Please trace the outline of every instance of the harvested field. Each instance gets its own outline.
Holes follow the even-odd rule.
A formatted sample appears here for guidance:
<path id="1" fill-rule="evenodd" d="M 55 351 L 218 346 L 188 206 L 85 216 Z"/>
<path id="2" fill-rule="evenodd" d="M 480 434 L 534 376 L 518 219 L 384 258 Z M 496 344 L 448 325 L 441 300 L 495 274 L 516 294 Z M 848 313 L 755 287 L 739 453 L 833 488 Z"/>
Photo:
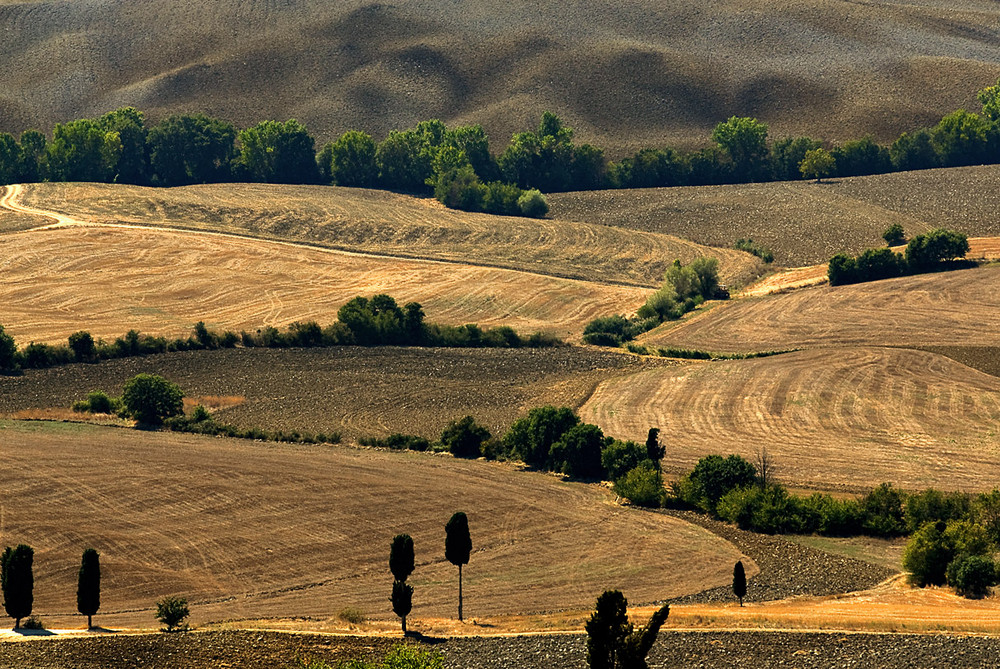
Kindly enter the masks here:
<path id="1" fill-rule="evenodd" d="M 360 255 L 222 235 L 207 235 L 150 229 L 60 228 L 0 236 L 4 281 L 0 289 L 4 328 L 23 345 L 31 341 L 57 343 L 79 329 L 91 332 L 94 337 L 113 338 L 131 329 L 170 337 L 187 336 L 196 322 L 203 320 L 211 330 L 255 330 L 268 325 L 282 327 L 296 321 L 316 320 L 324 326 L 335 321 L 339 307 L 357 295 L 392 294 L 400 305 L 413 300 L 422 303 L 428 321 L 456 325 L 475 322 L 482 326 L 510 325 L 523 334 L 541 331 L 572 339 L 579 337 L 586 323 L 600 315 L 639 308 L 649 290 L 470 265 Z"/>
<path id="2" fill-rule="evenodd" d="M 922 349 L 951 358 L 966 366 L 994 376 L 1000 376 L 1000 347 L 990 346 L 927 346 Z"/>
<path id="3" fill-rule="evenodd" d="M 4 466 L 0 471 L 0 489 L 5 490 L 3 541 L 34 546 L 35 612 L 56 628 L 81 624 L 74 602 L 80 551 L 91 545 L 102 553 L 102 608 L 95 621 L 106 627 L 152 625 L 154 601 L 169 593 L 188 597 L 194 623 L 294 617 L 337 626 L 336 615 L 346 607 L 360 608 L 368 620 L 395 621 L 386 598 L 391 579 L 385 564 L 392 537 L 404 531 L 414 537 L 417 568 L 409 580 L 415 589 L 411 628 L 419 631 L 421 617 L 444 618 L 455 614 L 457 570 L 443 558 L 444 523 L 457 508 L 468 512 L 475 551 L 464 573 L 466 615 L 474 617 L 589 607 L 598 593 L 609 587 L 625 589 L 637 605 L 725 584 L 741 552 L 709 531 L 664 515 L 634 511 L 614 505 L 609 492 L 599 485 L 567 484 L 554 476 L 517 470 L 511 466 L 458 460 L 446 455 L 393 453 L 338 447 L 280 445 L 70 424 L 2 422 Z"/>
<path id="4" fill-rule="evenodd" d="M 972 269 L 921 275 L 836 287 L 824 286 L 764 297 L 728 301 L 682 321 L 668 323 L 642 336 L 643 343 L 656 346 L 670 346 L 722 352 L 741 352 L 824 346 L 992 346 L 996 344 L 1000 321 L 1000 266 L 989 265 Z"/>
<path id="5" fill-rule="evenodd" d="M 737 239 L 748 237 L 773 251 L 776 265 L 797 266 L 826 262 L 837 252 L 861 253 L 868 248 L 883 246 L 882 232 L 893 223 L 901 223 L 909 237 L 939 227 L 954 228 L 971 236 L 1000 237 L 1000 223 L 994 215 L 1000 205 L 1000 165 L 931 170 L 839 179 L 820 184 L 801 182 L 606 191 L 554 194 L 549 197 L 552 217 L 674 235 L 710 246 L 731 248 Z"/>
<path id="6" fill-rule="evenodd" d="M 643 440 L 650 425 L 661 427 L 661 440 L 668 445 L 665 467 L 672 472 L 687 471 L 704 455 L 737 453 L 752 459 L 757 449 L 765 446 L 777 464 L 779 481 L 793 486 L 823 490 L 861 491 L 886 480 L 907 489 L 990 490 L 1000 478 L 1000 379 L 965 367 L 946 357 L 921 351 L 875 348 L 825 348 L 751 360 L 688 364 L 671 368 L 647 370 L 603 382 L 580 411 L 581 417 L 619 438 Z"/>
<path id="7" fill-rule="evenodd" d="M 15 197 L 33 209 L 57 212 L 90 223 L 121 223 L 203 230 L 295 242 L 360 252 L 520 270 L 546 275 L 650 287 L 658 286 L 667 267 L 678 257 L 685 263 L 703 255 L 719 258 L 723 281 L 741 282 L 758 273 L 761 262 L 751 255 L 731 249 L 711 249 L 670 235 L 612 230 L 604 226 L 560 221 L 503 217 L 449 210 L 433 199 L 421 199 L 383 191 L 334 187 L 227 184 L 160 189 L 118 185 L 49 183 L 13 187 L 24 193 Z"/>
<path id="8" fill-rule="evenodd" d="M 110 6 L 102 0 L 0 2 L 0 20 L 12 33 L 0 47 L 0 106 L 3 131 L 17 132 L 133 104 L 157 119 L 170 113 L 204 111 L 246 127 L 265 118 L 298 118 L 324 142 L 353 127 L 379 135 L 430 118 L 482 124 L 498 145 L 514 132 L 535 126 L 543 109 L 558 112 L 577 132 L 579 139 L 608 148 L 612 154 L 648 146 L 706 141 L 714 124 L 732 115 L 752 115 L 770 124 L 771 136 L 806 135 L 837 141 L 871 133 L 884 142 L 960 107 L 976 109 L 975 91 L 996 81 L 999 69 L 996 48 L 1000 10 L 988 2 L 932 0 L 902 3 L 780 2 L 721 0 L 705 13 L 703 3 L 636 0 L 591 2 L 584 9 L 572 3 L 518 1 L 493 6 L 473 1 L 420 0 L 392 5 L 356 0 L 332 3 L 319 0 L 198 3 L 187 0 L 148 0 L 139 7 Z"/>
<path id="9" fill-rule="evenodd" d="M 670 362 L 642 360 L 638 357 L 590 349 L 443 349 L 346 347 L 330 349 L 241 349 L 175 353 L 26 372 L 23 377 L 0 377 L 0 416 L 32 409 L 66 408 L 93 389 L 119 395 L 126 380 L 141 372 L 160 374 L 179 384 L 189 396 L 209 405 L 220 396 L 230 396 L 229 407 L 216 411 L 218 420 L 246 427 L 317 432 L 340 431 L 346 439 L 403 432 L 437 439 L 447 422 L 470 414 L 496 434 L 504 434 L 512 422 L 533 407 L 546 404 L 580 406 L 602 379 Z"/>

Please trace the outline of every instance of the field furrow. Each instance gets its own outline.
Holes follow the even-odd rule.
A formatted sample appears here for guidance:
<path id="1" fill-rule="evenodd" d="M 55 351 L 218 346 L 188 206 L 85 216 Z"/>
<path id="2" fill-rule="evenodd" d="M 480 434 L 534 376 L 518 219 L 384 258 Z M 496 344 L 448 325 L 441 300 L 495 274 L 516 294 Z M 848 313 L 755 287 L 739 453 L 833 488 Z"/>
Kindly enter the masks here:
<path id="1" fill-rule="evenodd" d="M 650 426 L 661 427 L 661 438 L 667 445 L 666 468 L 675 472 L 687 470 L 703 455 L 737 453 L 749 457 L 765 446 L 777 463 L 779 479 L 786 484 L 818 489 L 859 490 L 886 480 L 911 489 L 933 486 L 943 489 L 977 490 L 993 488 L 1000 473 L 1000 380 L 939 355 L 904 349 L 866 348 L 826 348 L 751 360 L 702 363 L 646 370 L 602 382 L 581 410 L 581 416 L 616 437 L 641 440 Z"/>
<path id="2" fill-rule="evenodd" d="M 549 476 L 447 457 L 336 448 L 279 446 L 104 428 L 1 422 L 4 467 L 0 469 L 0 489 L 4 490 L 3 542 L 27 542 L 35 547 L 35 611 L 50 624 L 76 625 L 75 588 L 80 552 L 91 545 L 102 553 L 102 606 L 99 620 L 105 627 L 153 625 L 153 603 L 165 594 L 178 593 L 190 599 L 193 622 L 306 616 L 321 622 L 352 606 L 375 620 L 393 620 L 387 594 L 392 582 L 385 562 L 392 536 L 405 531 L 415 538 L 417 568 L 410 580 L 415 588 L 413 618 L 454 616 L 458 573 L 444 558 L 444 524 L 456 509 L 468 513 L 475 552 L 465 570 L 465 611 L 471 617 L 586 607 L 605 587 L 622 587 L 636 603 L 649 602 L 726 584 L 740 551 L 707 531 L 671 517 L 620 508 L 600 486 L 566 485 Z"/>

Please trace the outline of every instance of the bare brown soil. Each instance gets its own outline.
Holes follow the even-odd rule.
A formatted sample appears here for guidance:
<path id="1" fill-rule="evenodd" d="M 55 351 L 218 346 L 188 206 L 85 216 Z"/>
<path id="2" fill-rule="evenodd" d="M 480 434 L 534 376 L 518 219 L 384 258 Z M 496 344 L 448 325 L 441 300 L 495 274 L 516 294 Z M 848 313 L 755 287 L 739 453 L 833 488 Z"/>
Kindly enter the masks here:
<path id="1" fill-rule="evenodd" d="M 942 356 L 920 351 L 872 348 L 825 348 L 750 360 L 701 363 L 645 371 L 603 382 L 581 410 L 581 416 L 619 438 L 642 440 L 650 426 L 660 426 L 662 442 L 668 444 L 665 467 L 674 472 L 688 471 L 704 455 L 738 453 L 752 460 L 758 448 L 765 447 L 777 463 L 779 480 L 796 486 L 824 490 L 861 491 L 886 480 L 907 489 L 990 490 L 1000 477 L 1000 438 L 996 426 L 1000 415 L 1000 380 Z"/>
<path id="2" fill-rule="evenodd" d="M 507 465 L 462 461 L 447 455 L 381 452 L 340 447 L 280 445 L 70 424 L 2 422 L 4 466 L 0 471 L 0 489 L 4 489 L 3 543 L 30 543 L 34 548 L 34 611 L 53 628 L 80 626 L 74 599 L 80 552 L 91 545 L 102 555 L 102 607 L 96 621 L 105 627 L 154 625 L 153 602 L 170 593 L 188 598 L 193 622 L 302 617 L 314 628 L 343 627 L 336 615 L 347 607 L 359 608 L 369 620 L 394 621 L 387 599 L 391 578 L 385 563 L 392 537 L 404 531 L 414 537 L 417 569 L 408 581 L 416 588 L 410 628 L 420 631 L 422 617 L 443 618 L 455 615 L 458 571 L 444 559 L 444 523 L 459 508 L 469 515 L 475 552 L 464 572 L 465 612 L 470 618 L 586 607 L 608 586 L 627 590 L 635 604 L 668 598 L 727 583 L 740 552 L 709 532 L 674 518 L 621 508 L 602 485 L 567 484 L 552 475 L 519 471 Z"/>
<path id="3" fill-rule="evenodd" d="M 330 187 L 227 184 L 160 189 L 116 185 L 59 183 L 16 186 L 15 200 L 38 210 L 51 211 L 88 223 L 135 224 L 221 232 L 377 254 L 520 270 L 552 276 L 645 286 L 658 286 L 665 270 L 676 257 L 686 263 L 703 255 L 719 258 L 723 280 L 736 283 L 759 270 L 760 262 L 754 256 L 728 248 L 712 249 L 676 237 L 638 231 L 610 230 L 604 226 L 561 221 L 503 217 L 450 210 L 433 199 L 423 199 L 382 191 Z"/>
<path id="4" fill-rule="evenodd" d="M 988 265 L 979 268 L 913 276 L 838 287 L 823 286 L 763 297 L 728 301 L 681 321 L 668 323 L 642 336 L 643 343 L 722 352 L 741 352 L 824 346 L 994 346 L 1000 322 L 1000 290 L 1000 266 Z"/>
<path id="5" fill-rule="evenodd" d="M 973 237 L 1000 237 L 1000 225 L 994 215 L 1000 203 L 1000 166 L 985 166 L 921 171 L 841 179 L 821 183 L 790 182 L 686 188 L 641 189 L 554 194 L 549 197 L 552 217 L 675 235 L 709 246 L 730 247 L 740 238 L 750 238 L 773 251 L 776 265 L 796 267 L 828 261 L 836 252 L 860 253 L 866 249 L 885 245 L 881 235 L 890 224 L 901 223 L 909 237 L 939 227 L 955 228 Z"/>
<path id="6" fill-rule="evenodd" d="M 437 438 L 448 422 L 470 414 L 497 435 L 502 435 L 514 420 L 534 407 L 548 404 L 580 407 L 601 380 L 651 366 L 669 363 L 591 349 L 441 349 L 348 347 L 331 349 L 244 349 L 176 353 L 27 372 L 23 377 L 0 377 L 0 415 L 64 419 L 65 414 L 54 415 L 37 410 L 65 409 L 94 389 L 118 396 L 126 380 L 139 372 L 158 373 L 179 384 L 188 396 L 209 406 L 215 403 L 217 420 L 245 427 L 330 433 L 337 430 L 347 439 L 400 432 Z M 230 396 L 224 404 L 215 396 Z"/>
<path id="7" fill-rule="evenodd" d="M 139 6 L 110 6 L 100 0 L 5 2 L 0 3 L 0 22 L 12 30 L 0 49 L 0 117 L 7 132 L 42 127 L 132 103 L 157 118 L 172 112 L 206 111 L 246 126 L 265 118 L 299 118 L 324 142 L 352 127 L 380 134 L 429 118 L 482 123 L 499 146 L 514 132 L 535 126 L 542 110 L 552 109 L 578 130 L 579 139 L 607 147 L 614 153 L 643 146 L 706 141 L 712 126 L 732 115 L 753 115 L 769 123 L 774 136 L 806 134 L 835 141 L 871 133 L 885 141 L 960 107 L 975 109 L 975 90 L 994 83 L 1000 73 L 995 52 L 1000 9 L 980 2 L 861 3 L 724 0 L 706 12 L 703 3 L 638 0 L 586 4 L 512 2 L 501 5 L 425 0 L 397 5 L 313 0 L 216 3 L 151 0 Z"/>

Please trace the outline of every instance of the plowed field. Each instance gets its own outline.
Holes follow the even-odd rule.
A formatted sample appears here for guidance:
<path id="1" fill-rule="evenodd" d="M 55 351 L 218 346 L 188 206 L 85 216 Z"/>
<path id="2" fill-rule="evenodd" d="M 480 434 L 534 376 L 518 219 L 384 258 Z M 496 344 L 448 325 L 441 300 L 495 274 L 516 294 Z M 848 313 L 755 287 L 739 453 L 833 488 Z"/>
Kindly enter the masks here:
<path id="1" fill-rule="evenodd" d="M 909 237 L 939 227 L 954 228 L 971 236 L 1000 237 L 1000 225 L 995 214 L 1000 204 L 1000 166 L 979 166 L 838 179 L 821 183 L 800 182 L 588 192 L 553 194 L 550 199 L 552 217 L 674 235 L 703 244 L 731 248 L 738 238 L 750 238 L 774 252 L 776 265 L 793 267 L 824 262 L 837 252 L 862 253 L 865 249 L 884 245 L 881 235 L 893 223 L 901 224 Z"/>
<path id="2" fill-rule="evenodd" d="M 661 441 L 667 445 L 666 466 L 676 472 L 690 469 L 702 455 L 738 453 L 751 459 L 759 447 L 766 447 L 777 463 L 777 478 L 790 485 L 832 490 L 860 490 L 887 480 L 911 490 L 931 486 L 946 490 L 991 490 L 1000 478 L 1000 379 L 971 369 L 943 356 L 921 351 L 877 348 L 826 348 L 751 360 L 691 364 L 677 367 L 649 370 L 603 382 L 581 410 L 581 416 L 620 438 L 643 439 L 650 425 L 661 427 Z"/>
<path id="3" fill-rule="evenodd" d="M 735 300 L 719 305 L 687 320 L 667 324 L 644 335 L 644 343 L 707 350 L 715 352 L 754 351 L 823 346 L 864 345 L 922 346 L 927 345 L 995 345 L 1000 322 L 1000 266 L 986 266 L 975 269 L 929 274 L 837 287 L 825 286 L 765 297 Z"/>
<path id="4" fill-rule="evenodd" d="M 409 582 L 415 587 L 411 627 L 419 630 L 421 617 L 451 617 L 457 606 L 457 570 L 444 559 L 444 524 L 455 510 L 467 511 L 475 550 L 465 571 L 465 614 L 470 617 L 588 607 L 605 587 L 623 588 L 637 605 L 729 582 L 738 551 L 709 532 L 667 516 L 620 508 L 601 486 L 567 485 L 551 476 L 441 456 L 316 447 L 283 446 L 89 426 L 0 422 L 4 465 L 0 470 L 0 489 L 4 490 L 2 542 L 34 545 L 34 611 L 54 627 L 79 626 L 74 595 L 81 551 L 91 545 L 102 553 L 102 607 L 96 621 L 105 626 L 152 626 L 155 599 L 173 593 L 188 597 L 194 624 L 223 620 L 305 617 L 319 624 L 348 607 L 360 608 L 369 619 L 394 621 L 388 601 L 391 579 L 386 563 L 391 537 L 404 531 L 414 537 L 417 567 Z"/>

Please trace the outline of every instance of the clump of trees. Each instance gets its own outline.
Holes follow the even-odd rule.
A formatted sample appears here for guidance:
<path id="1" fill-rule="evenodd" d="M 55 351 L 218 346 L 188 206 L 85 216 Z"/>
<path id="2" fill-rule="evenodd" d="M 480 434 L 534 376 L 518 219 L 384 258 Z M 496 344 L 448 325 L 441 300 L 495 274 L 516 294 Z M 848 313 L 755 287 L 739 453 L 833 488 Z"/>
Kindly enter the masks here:
<path id="1" fill-rule="evenodd" d="M 585 328 L 583 338 L 585 343 L 604 346 L 619 346 L 626 342 L 668 320 L 676 320 L 701 305 L 708 299 L 718 299 L 728 297 L 720 288 L 718 273 L 718 259 L 701 257 L 684 266 L 677 259 L 666 272 L 662 286 L 650 296 L 633 318 L 617 315 L 594 319 Z"/>
<path id="2" fill-rule="evenodd" d="M 960 595 L 971 598 L 980 598 L 988 594 L 990 588 L 997 583 L 997 571 L 993 556 L 997 549 L 997 544 L 983 525 L 965 519 L 952 521 L 938 520 L 925 522 L 912 536 L 904 551 L 903 566 L 909 573 L 910 582 L 920 587 L 947 584 L 953 586 Z"/>
<path id="3" fill-rule="evenodd" d="M 828 268 L 828 277 L 831 285 L 842 285 L 884 279 L 959 267 L 968 267 L 969 263 L 955 264 L 956 259 L 964 258 L 969 249 L 967 235 L 948 229 L 937 229 L 911 238 L 903 254 L 894 252 L 889 248 L 868 249 L 856 258 L 843 253 L 832 256 Z M 901 226 L 892 226 L 886 232 L 884 237 L 890 245 L 904 238 Z"/>
<path id="4" fill-rule="evenodd" d="M 452 326 L 425 322 L 422 306 L 414 301 L 400 307 L 390 295 L 380 294 L 369 298 L 355 297 L 339 309 L 337 322 L 323 328 L 313 321 L 291 323 L 285 331 L 269 326 L 250 332 L 212 331 L 202 322 L 197 322 L 190 337 L 170 340 L 132 330 L 110 342 L 95 340 L 89 332 L 82 331 L 71 334 L 65 345 L 29 343 L 23 350 L 19 350 L 13 337 L 0 326 L 0 374 L 15 375 L 26 369 L 39 369 L 74 363 L 94 363 L 102 360 L 142 356 L 175 351 L 212 350 L 241 346 L 268 348 L 395 345 L 400 346 L 457 347 L 539 348 L 563 345 L 558 338 L 540 332 L 523 337 L 507 325 L 484 329 L 475 324 Z"/>

